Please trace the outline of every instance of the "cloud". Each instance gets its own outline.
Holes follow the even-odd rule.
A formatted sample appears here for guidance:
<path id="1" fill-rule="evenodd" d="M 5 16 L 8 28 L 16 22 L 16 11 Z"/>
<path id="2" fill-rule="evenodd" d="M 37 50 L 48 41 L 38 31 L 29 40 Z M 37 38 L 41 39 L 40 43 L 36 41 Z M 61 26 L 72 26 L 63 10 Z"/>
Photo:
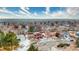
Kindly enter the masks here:
<path id="1" fill-rule="evenodd" d="M 73 16 L 75 16 L 79 14 L 79 8 L 77 7 L 69 7 L 71 8 L 67 8 L 66 13 L 67 11 L 68 15 Z"/>
<path id="2" fill-rule="evenodd" d="M 78 18 L 79 19 L 78 15 L 79 17 L 79 8 L 77 7 L 78 8 L 74 7 L 73 8 L 69 7 L 71 8 L 67 7 L 69 8 L 65 8 L 64 12 L 63 10 L 60 10 L 56 12 L 50 13 L 50 7 L 46 7 L 46 11 L 42 12 L 44 13 L 42 16 L 35 12 L 36 13 L 31 13 L 29 12 L 29 8 L 27 7 L 21 7 L 18 12 L 19 13 L 15 13 L 6 9 L 7 8 L 1 8 L 0 10 L 0 14 L 3 14 L 3 13 L 7 16 L 1 15 L 0 16 L 0 18 L 8 18 L 6 19 L 10 18 L 14 18 L 21 19 L 21 18 L 26 19 L 57 19 L 66 18 L 66 19 L 70 18 L 68 19 L 72 18 L 73 19 Z"/>
<path id="3" fill-rule="evenodd" d="M 34 16 L 38 16 L 38 15 L 35 11 L 33 14 Z"/>
<path id="4" fill-rule="evenodd" d="M 22 7 L 20 8 L 22 13 L 23 12 L 26 14 L 31 14 L 28 10 L 30 9 L 27 7 Z"/>
<path id="5" fill-rule="evenodd" d="M 3 13 L 7 15 L 8 14 L 9 15 L 18 16 L 18 14 L 14 14 L 16 13 L 10 11 L 5 8 L 1 8 L 0 11 L 0 13 Z"/>
<path id="6" fill-rule="evenodd" d="M 69 8 L 65 7 L 65 10 L 60 10 L 56 12 L 49 14 L 52 16 L 51 19 L 52 17 L 56 18 L 60 18 L 73 19 L 79 19 L 79 8 L 77 7 L 67 7 Z"/>
<path id="7" fill-rule="evenodd" d="M 61 11 L 59 11 L 52 13 L 51 16 L 56 17 L 60 17 L 65 15 L 65 12 Z"/>
<path id="8" fill-rule="evenodd" d="M 30 12 L 26 10 L 29 10 L 29 8 L 27 8 L 21 7 L 23 8 L 19 9 L 18 13 L 15 13 L 6 9 L 7 8 L 1 8 L 0 11 L 0 15 L 1 13 L 0 18 L 24 18 L 28 16 L 29 18 L 30 14 L 29 16 Z M 3 14 L 4 14 L 4 15 L 3 16 Z"/>
<path id="9" fill-rule="evenodd" d="M 49 15 L 50 9 L 50 7 L 46 7 L 45 15 Z"/>

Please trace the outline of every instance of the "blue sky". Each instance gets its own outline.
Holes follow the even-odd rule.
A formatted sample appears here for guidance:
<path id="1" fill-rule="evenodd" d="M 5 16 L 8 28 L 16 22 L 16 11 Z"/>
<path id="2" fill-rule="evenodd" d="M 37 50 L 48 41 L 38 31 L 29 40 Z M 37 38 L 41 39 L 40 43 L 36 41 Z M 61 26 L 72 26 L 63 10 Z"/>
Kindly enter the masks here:
<path id="1" fill-rule="evenodd" d="M 35 12 L 39 14 L 43 14 L 44 11 L 46 11 L 46 7 L 29 7 L 29 10 L 27 10 L 31 13 L 35 13 Z M 48 13 L 51 13 L 59 11 L 64 11 L 66 9 L 63 7 L 50 7 L 50 12 Z M 12 12 L 17 13 L 18 13 L 19 10 L 21 10 L 20 7 L 6 7 L 6 9 Z"/>
<path id="2" fill-rule="evenodd" d="M 45 19 L 50 18 L 48 19 L 59 18 L 77 18 L 78 20 L 79 16 L 79 8 L 77 7 L 67 7 L 69 8 L 65 7 L 0 7 L 0 18 L 22 18 L 27 19 L 31 18 L 34 19 L 32 18 L 37 19 L 38 17 L 38 19 L 40 18 L 43 19 L 41 18 Z"/>

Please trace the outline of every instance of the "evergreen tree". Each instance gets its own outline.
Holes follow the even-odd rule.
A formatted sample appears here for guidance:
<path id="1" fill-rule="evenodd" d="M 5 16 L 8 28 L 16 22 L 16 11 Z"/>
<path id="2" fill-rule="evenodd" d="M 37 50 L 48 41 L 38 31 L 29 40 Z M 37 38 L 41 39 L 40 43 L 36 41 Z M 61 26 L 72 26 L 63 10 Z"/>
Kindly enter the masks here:
<path id="1" fill-rule="evenodd" d="M 4 32 L 0 31 L 0 48 L 2 48 L 6 50 L 13 50 L 15 46 L 16 48 L 19 44 L 18 45 L 19 41 L 17 38 L 16 34 L 15 34 L 12 32 L 5 33 L 7 34 L 5 36 Z"/>
<path id="2" fill-rule="evenodd" d="M 0 31 L 0 47 L 3 47 L 3 43 L 5 36 L 4 32 Z"/>
<path id="3" fill-rule="evenodd" d="M 30 51 L 38 51 L 38 48 L 35 48 L 33 44 L 31 44 L 29 49 L 27 50 Z"/>
<path id="4" fill-rule="evenodd" d="M 10 33 L 7 33 L 5 37 L 4 42 L 8 47 L 11 47 L 10 51 L 11 50 L 15 49 L 14 48 L 14 46 L 20 45 L 18 43 L 19 41 L 16 36 L 17 35 L 12 32 L 8 32 Z"/>
<path id="5" fill-rule="evenodd" d="M 34 26 L 30 26 L 28 32 L 34 32 Z"/>
<path id="6" fill-rule="evenodd" d="M 79 38 L 77 38 L 76 43 L 77 47 L 79 47 Z"/>

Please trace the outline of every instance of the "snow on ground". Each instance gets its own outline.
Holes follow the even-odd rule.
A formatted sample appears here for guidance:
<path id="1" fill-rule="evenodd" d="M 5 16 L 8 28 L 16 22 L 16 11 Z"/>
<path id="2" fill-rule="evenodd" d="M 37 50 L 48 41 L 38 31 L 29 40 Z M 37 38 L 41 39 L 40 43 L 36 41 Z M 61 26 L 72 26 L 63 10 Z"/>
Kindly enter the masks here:
<path id="1" fill-rule="evenodd" d="M 51 38 L 42 38 L 44 39 L 40 39 L 39 43 L 38 41 L 38 47 L 39 45 L 38 49 L 41 51 L 48 51 L 53 50 L 53 47 L 56 52 L 57 49 L 55 47 L 57 43 L 56 40 L 55 40 Z"/>
<path id="2" fill-rule="evenodd" d="M 20 39 L 19 45 L 21 46 L 18 48 L 17 47 L 17 51 L 26 51 L 30 46 L 30 39 L 29 41 L 27 34 L 26 36 L 22 35 L 17 35 L 17 38 Z"/>

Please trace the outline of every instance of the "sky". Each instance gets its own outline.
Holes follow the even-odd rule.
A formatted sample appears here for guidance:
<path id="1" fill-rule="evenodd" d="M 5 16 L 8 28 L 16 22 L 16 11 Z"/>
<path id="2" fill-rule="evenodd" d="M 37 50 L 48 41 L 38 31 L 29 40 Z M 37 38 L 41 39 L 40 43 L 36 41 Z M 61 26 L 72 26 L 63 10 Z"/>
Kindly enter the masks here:
<path id="1" fill-rule="evenodd" d="M 79 8 L 77 7 L 0 7 L 0 19 L 6 19 L 4 18 L 9 19 L 79 19 Z"/>

